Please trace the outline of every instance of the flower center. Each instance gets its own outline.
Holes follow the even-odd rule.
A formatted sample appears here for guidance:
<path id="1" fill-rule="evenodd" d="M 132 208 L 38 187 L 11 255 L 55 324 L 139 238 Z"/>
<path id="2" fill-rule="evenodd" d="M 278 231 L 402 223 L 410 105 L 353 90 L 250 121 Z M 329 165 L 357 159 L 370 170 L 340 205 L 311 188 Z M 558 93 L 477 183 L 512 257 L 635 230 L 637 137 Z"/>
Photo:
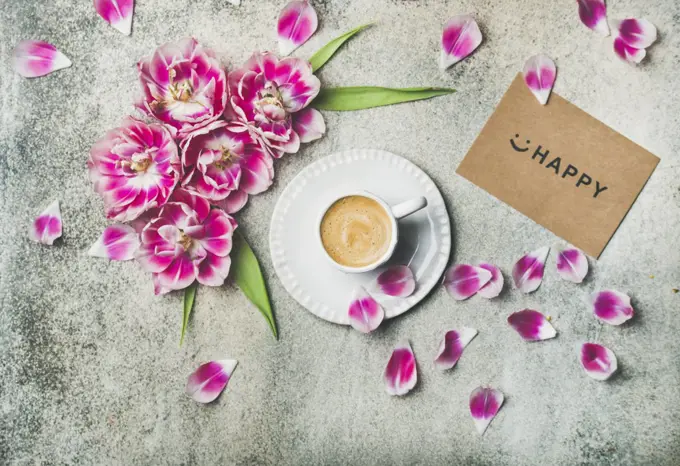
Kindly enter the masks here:
<path id="1" fill-rule="evenodd" d="M 259 94 L 259 98 L 256 104 L 258 108 L 262 110 L 264 108 L 273 106 L 279 109 L 283 110 L 283 105 L 281 93 L 280 93 L 276 84 L 272 82 L 268 82 L 263 90 Z"/>
<path id="2" fill-rule="evenodd" d="M 178 83 L 173 82 L 175 77 L 176 77 L 177 73 L 175 69 L 171 69 L 168 71 L 170 82 L 168 89 L 174 101 L 179 101 L 186 102 L 192 97 L 194 90 L 190 80 L 185 80 Z"/>
<path id="3" fill-rule="evenodd" d="M 151 159 L 147 158 L 146 158 L 139 161 L 132 161 L 130 165 L 131 169 L 137 173 L 142 172 L 146 172 L 146 171 L 149 167 L 151 163 Z"/>
<path id="4" fill-rule="evenodd" d="M 213 163 L 214 165 L 221 170 L 224 170 L 230 166 L 233 162 L 235 157 L 233 153 L 227 148 L 223 146 L 221 153 L 221 158 Z"/>
<path id="5" fill-rule="evenodd" d="M 192 246 L 193 242 L 192 238 L 187 235 L 182 231 L 180 229 L 180 234 L 178 242 L 187 252 Z"/>

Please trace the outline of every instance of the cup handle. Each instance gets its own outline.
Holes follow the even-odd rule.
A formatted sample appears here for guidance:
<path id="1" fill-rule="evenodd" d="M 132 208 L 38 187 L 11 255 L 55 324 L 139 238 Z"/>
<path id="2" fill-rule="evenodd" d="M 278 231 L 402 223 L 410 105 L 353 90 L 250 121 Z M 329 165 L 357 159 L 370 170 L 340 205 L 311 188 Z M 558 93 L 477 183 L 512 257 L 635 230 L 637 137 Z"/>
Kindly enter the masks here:
<path id="1" fill-rule="evenodd" d="M 418 197 L 401 203 L 391 207 L 392 213 L 397 220 L 401 219 L 410 215 L 424 208 L 428 205 L 427 199 L 424 197 Z"/>

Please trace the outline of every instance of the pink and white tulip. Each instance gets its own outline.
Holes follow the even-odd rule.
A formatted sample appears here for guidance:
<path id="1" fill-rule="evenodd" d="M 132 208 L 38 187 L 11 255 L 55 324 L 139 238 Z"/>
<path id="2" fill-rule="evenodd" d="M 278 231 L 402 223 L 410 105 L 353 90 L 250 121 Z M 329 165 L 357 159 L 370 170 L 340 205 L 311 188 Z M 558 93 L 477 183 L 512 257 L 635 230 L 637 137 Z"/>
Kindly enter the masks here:
<path id="1" fill-rule="evenodd" d="M 465 264 L 451 266 L 446 272 L 444 279 L 444 285 L 451 296 L 456 300 L 464 300 L 474 295 L 492 279 L 492 273 L 486 269 Z"/>
<path id="2" fill-rule="evenodd" d="M 131 31 L 134 6 L 134 0 L 94 0 L 94 6 L 98 14 L 108 23 L 117 30 L 126 35 L 130 35 Z"/>
<path id="3" fill-rule="evenodd" d="M 553 87 L 555 82 L 557 70 L 554 61 L 549 57 L 543 54 L 538 54 L 528 59 L 525 64 L 523 72 L 524 79 L 527 86 L 537 99 L 541 105 L 546 105 L 550 96 Z"/>
<path id="4" fill-rule="evenodd" d="M 387 393 L 393 396 L 403 396 L 412 390 L 415 386 L 417 382 L 417 370 L 415 357 L 410 345 L 406 343 L 396 347 L 393 352 L 389 360 L 384 373 L 384 379 L 386 386 Z"/>
<path id="5" fill-rule="evenodd" d="M 469 402 L 470 412 L 474 421 L 476 429 L 480 435 L 484 434 L 493 419 L 499 411 L 504 401 L 504 394 L 499 390 L 488 387 L 478 387 L 471 393 Z"/>
<path id="6" fill-rule="evenodd" d="M 89 176 L 94 186 L 94 190 L 103 197 L 107 217 L 120 222 L 128 222 L 137 218 L 145 212 L 164 205 L 179 181 L 181 172 L 181 164 L 177 147 L 170 133 L 165 126 L 157 124 L 147 124 L 129 117 L 124 121 L 122 126 L 110 131 L 92 147 L 88 161 Z"/>
<path id="7" fill-rule="evenodd" d="M 231 263 L 229 255 L 232 247 L 232 236 L 237 225 L 234 219 L 220 209 L 211 209 L 207 200 L 193 193 L 179 189 L 161 211 L 160 216 L 149 223 L 141 233 L 141 245 L 135 255 L 142 267 L 153 274 L 156 295 L 186 288 L 196 280 L 201 284 L 209 286 L 221 286 L 228 275 Z"/>
<path id="8" fill-rule="evenodd" d="M 232 126 L 221 119 L 191 133 L 181 144 L 183 165 L 185 174 L 182 184 L 185 188 L 196 192 L 218 206 L 221 201 L 225 201 L 226 210 L 231 213 L 238 211 L 247 202 L 247 196 L 262 193 L 270 187 L 274 177 L 273 160 L 251 133 L 240 126 Z"/>
<path id="9" fill-rule="evenodd" d="M 441 40 L 440 68 L 444 70 L 467 57 L 482 43 L 482 34 L 477 23 L 473 17 L 469 15 L 459 15 L 453 17 L 445 24 Z"/>
<path id="10" fill-rule="evenodd" d="M 29 238 L 36 242 L 47 245 L 53 245 L 54 241 L 62 235 L 62 220 L 58 201 L 55 201 L 49 205 L 47 209 L 38 216 L 34 221 L 29 231 Z"/>
<path id="11" fill-rule="evenodd" d="M 88 256 L 104 258 L 115 261 L 125 261 L 134 259 L 134 255 L 140 244 L 139 235 L 132 226 L 121 224 L 107 226 L 99 238 L 92 246 L 88 252 Z"/>
<path id="12" fill-rule="evenodd" d="M 590 298 L 593 311 L 596 318 L 606 323 L 617 326 L 622 324 L 631 319 L 634 315 L 634 310 L 631 304 L 631 300 L 629 296 L 616 290 L 605 290 L 599 292 L 593 293 Z"/>
<path id="13" fill-rule="evenodd" d="M 72 63 L 68 58 L 53 45 L 46 42 L 40 41 L 25 40 L 18 43 L 13 52 L 13 62 L 15 71 L 22 76 L 26 78 L 31 78 L 43 76 L 58 70 L 70 67 Z"/>
<path id="14" fill-rule="evenodd" d="M 411 295 L 415 291 L 416 285 L 415 279 L 412 270 L 407 266 L 401 265 L 391 267 L 380 274 L 377 278 L 373 287 L 376 291 L 389 296 L 405 298 Z"/>
<path id="15" fill-rule="evenodd" d="M 509 324 L 513 327 L 524 340 L 529 341 L 540 341 L 553 338 L 557 335 L 557 332 L 544 315 L 536 310 L 526 309 L 510 315 L 507 320 Z"/>
<path id="16" fill-rule="evenodd" d="M 544 273 L 545 265 L 550 249 L 549 247 L 543 247 L 524 256 L 517 261 L 513 268 L 513 280 L 516 287 L 525 293 L 530 293 L 538 289 L 542 281 Z"/>
<path id="17" fill-rule="evenodd" d="M 238 362 L 235 360 L 219 360 L 217 361 L 211 361 L 200 366 L 189 376 L 185 389 L 185 393 L 195 401 L 203 404 L 212 402 L 220 395 L 227 385 Z"/>
<path id="18" fill-rule="evenodd" d="M 316 11 L 310 4 L 308 0 L 302 1 L 292 1 L 284 7 L 279 16 L 277 30 L 278 34 L 279 50 L 282 56 L 287 56 L 307 41 L 316 32 L 318 25 L 318 19 Z"/>
<path id="19" fill-rule="evenodd" d="M 372 332 L 378 328 L 384 319 L 385 315 L 383 308 L 376 300 L 369 295 L 363 287 L 359 287 L 354 293 L 348 309 L 348 315 L 351 326 L 358 331 L 367 334 Z"/>
<path id="20" fill-rule="evenodd" d="M 607 10 L 605 0 L 577 0 L 579 8 L 579 16 L 583 24 L 587 26 L 588 28 L 605 36 L 609 36 L 610 32 L 607 22 Z"/>
<path id="21" fill-rule="evenodd" d="M 251 127 L 261 138 L 267 149 L 276 159 L 287 153 L 297 153 L 301 142 L 315 140 L 326 131 L 321 114 L 315 110 L 303 111 L 318 94 L 320 89 L 320 82 L 312 71 L 311 65 L 307 61 L 291 57 L 280 59 L 268 52 L 254 54 L 243 67 L 229 74 L 230 111 L 228 117 L 237 119 Z"/>
<path id="22" fill-rule="evenodd" d="M 475 337 L 479 333 L 475 329 L 463 327 L 459 330 L 451 330 L 446 333 L 440 345 L 439 351 L 434 362 L 436 367 L 441 370 L 447 370 L 453 368 L 460 358 L 465 348 Z"/>
<path id="23" fill-rule="evenodd" d="M 609 349 L 601 345 L 593 343 L 584 343 L 581 348 L 580 361 L 587 375 L 596 380 L 603 381 L 608 379 L 617 371 L 617 359 L 614 353 Z"/>
<path id="24" fill-rule="evenodd" d="M 480 263 L 478 267 L 489 271 L 492 275 L 490 280 L 476 293 L 487 299 L 492 299 L 500 295 L 504 286 L 504 278 L 499 268 L 492 264 L 488 263 Z"/>
<path id="25" fill-rule="evenodd" d="M 143 100 L 138 106 L 143 111 L 164 123 L 171 129 L 174 137 L 183 138 L 190 132 L 218 119 L 224 112 L 227 102 L 227 83 L 225 73 L 211 49 L 204 48 L 193 38 L 187 38 L 175 43 L 167 43 L 158 48 L 152 56 L 141 60 L 138 64 L 139 77 L 144 93 Z"/>
<path id="26" fill-rule="evenodd" d="M 558 252 L 556 264 L 557 271 L 562 279 L 575 283 L 581 283 L 584 279 L 588 272 L 588 261 L 584 253 L 578 249 L 570 247 L 563 249 Z"/>

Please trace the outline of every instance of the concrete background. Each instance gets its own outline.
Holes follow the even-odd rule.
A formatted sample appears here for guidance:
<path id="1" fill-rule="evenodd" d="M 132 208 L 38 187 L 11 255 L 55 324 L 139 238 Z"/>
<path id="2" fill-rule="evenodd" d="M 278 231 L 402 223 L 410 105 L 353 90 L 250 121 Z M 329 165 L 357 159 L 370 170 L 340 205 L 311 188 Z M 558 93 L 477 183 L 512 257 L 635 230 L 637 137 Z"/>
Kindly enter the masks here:
<path id="1" fill-rule="evenodd" d="M 659 27 L 660 38 L 642 67 L 632 68 L 614 56 L 610 40 L 589 31 L 578 20 L 576 3 L 539 0 L 428 0 L 314 1 L 322 24 L 316 36 L 296 54 L 304 58 L 342 32 L 372 20 L 379 24 L 355 39 L 319 74 L 324 85 L 453 86 L 459 93 L 425 102 L 354 113 L 326 113 L 328 137 L 277 163 L 277 180 L 270 191 L 252 201 L 238 219 L 262 260 L 280 328 L 281 341 L 274 341 L 263 319 L 234 287 L 201 288 L 185 345 L 178 349 L 182 294 L 154 298 L 150 278 L 134 263 L 107 263 L 84 254 L 106 225 L 101 202 L 87 183 L 85 161 L 91 144 L 133 110 L 131 103 L 138 90 L 134 63 L 163 42 L 193 34 L 228 62 L 239 64 L 255 49 L 275 48 L 275 21 L 284 1 L 245 0 L 239 9 L 222 0 L 137 0 L 132 37 L 122 36 L 96 16 L 91 1 L 43 0 L 0 4 L 0 97 L 2 104 L 0 146 L 0 464 L 253 464 L 680 465 L 680 293 L 680 249 L 677 242 L 680 219 L 680 156 L 679 3 L 674 0 L 609 0 L 610 17 L 645 16 Z M 358 147 L 382 148 L 408 157 L 431 175 L 444 194 L 454 226 L 454 262 L 488 259 L 508 271 L 521 253 L 556 241 L 555 236 L 456 175 L 455 169 L 525 59 L 536 52 L 547 52 L 558 64 L 557 92 L 662 158 L 660 166 L 583 286 L 560 281 L 550 267 L 540 291 L 526 297 L 512 290 L 496 300 L 455 303 L 439 288 L 420 306 L 368 336 L 318 320 L 290 299 L 273 273 L 268 252 L 269 219 L 280 192 L 302 167 L 331 152 Z M 486 39 L 475 55 L 444 73 L 437 66 L 441 26 L 451 15 L 474 11 Z M 25 38 L 50 40 L 72 59 L 74 67 L 36 80 L 22 79 L 11 70 L 11 48 Z M 202 361 L 228 357 L 241 361 L 225 394 L 212 406 L 198 406 L 182 393 L 187 375 Z M 394 343 L 408 337 L 419 361 L 419 385 L 409 396 L 397 400 L 384 394 L 382 372 Z M 639 315 L 621 329 L 597 323 L 582 301 L 590 291 L 608 286 L 630 293 Z M 617 352 L 622 372 L 607 384 L 587 379 L 576 359 L 580 342 L 596 339 Z M 525 344 L 505 324 L 507 314 L 531 306 L 553 316 L 559 338 L 539 344 Z M 454 371 L 438 374 L 431 364 L 442 331 L 465 324 L 481 331 Z M 476 433 L 466 405 L 470 391 L 481 384 L 491 384 L 506 393 L 506 404 L 483 438 Z M 62 202 L 64 238 L 51 248 L 30 243 L 26 232 L 33 218 L 55 198 Z"/>

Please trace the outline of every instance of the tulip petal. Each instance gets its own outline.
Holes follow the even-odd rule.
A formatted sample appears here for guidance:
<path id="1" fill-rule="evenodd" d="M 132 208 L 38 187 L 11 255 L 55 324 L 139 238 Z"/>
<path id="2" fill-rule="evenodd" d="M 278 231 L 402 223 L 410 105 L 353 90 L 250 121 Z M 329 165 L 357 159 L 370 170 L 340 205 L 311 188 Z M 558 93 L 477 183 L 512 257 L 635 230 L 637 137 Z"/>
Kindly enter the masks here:
<path id="1" fill-rule="evenodd" d="M 185 393 L 198 403 L 209 403 L 215 400 L 221 393 L 227 385 L 237 364 L 237 360 L 220 360 L 218 361 L 211 361 L 200 366 L 189 377 L 185 389 Z"/>
<path id="2" fill-rule="evenodd" d="M 391 267 L 380 274 L 377 278 L 373 288 L 377 291 L 385 295 L 404 298 L 410 296 L 415 290 L 416 285 L 413 273 L 408 266 L 401 265 Z"/>
<path id="3" fill-rule="evenodd" d="M 389 360 L 384 373 L 384 377 L 387 393 L 393 396 L 403 396 L 413 389 L 417 382 L 417 370 L 415 357 L 413 352 L 409 343 L 407 342 L 395 348 Z"/>
<path id="4" fill-rule="evenodd" d="M 537 99 L 542 105 L 546 105 L 555 82 L 557 69 L 554 62 L 551 58 L 543 54 L 538 54 L 528 59 L 525 64 L 523 72 L 525 83 Z"/>
<path id="5" fill-rule="evenodd" d="M 249 197 L 247 193 L 239 189 L 240 190 L 231 191 L 229 195 L 224 199 L 220 201 L 213 202 L 213 204 L 220 208 L 229 214 L 234 214 L 240 211 L 247 203 Z"/>
<path id="6" fill-rule="evenodd" d="M 504 395 L 499 390 L 488 387 L 478 387 L 471 393 L 469 402 L 470 412 L 473 418 L 476 428 L 480 435 L 483 435 L 487 428 L 502 406 L 504 399 Z"/>
<path id="7" fill-rule="evenodd" d="M 617 360 L 615 354 L 609 349 L 601 345 L 593 343 L 584 343 L 581 348 L 580 362 L 587 375 L 596 380 L 603 381 L 608 379 L 617 371 Z"/>
<path id="8" fill-rule="evenodd" d="M 629 320 L 634 316 L 634 310 L 631 304 L 630 296 L 615 290 L 605 290 L 591 294 L 591 302 L 595 317 L 602 321 L 612 325 L 620 325 Z"/>
<path id="9" fill-rule="evenodd" d="M 485 298 L 490 299 L 497 297 L 501 292 L 504 286 L 504 278 L 499 268 L 492 264 L 488 263 L 481 263 L 477 266 L 488 271 L 492 274 L 491 280 L 481 288 L 478 292 L 479 295 Z"/>
<path id="10" fill-rule="evenodd" d="M 574 248 L 566 248 L 559 251 L 558 254 L 556 264 L 558 274 L 565 280 L 580 284 L 588 273 L 588 261 L 584 253 L 578 249 Z"/>
<path id="11" fill-rule="evenodd" d="M 475 294 L 485 285 L 491 280 L 492 276 L 491 272 L 482 268 L 464 264 L 452 266 L 446 271 L 444 279 L 444 285 L 451 296 L 457 300 L 463 300 L 467 299 Z"/>
<path id="12" fill-rule="evenodd" d="M 535 291 L 540 285 L 542 281 L 546 260 L 550 250 L 550 247 L 544 247 L 526 255 L 519 259 L 513 268 L 513 279 L 516 287 L 525 293 L 529 293 Z"/>
<path id="13" fill-rule="evenodd" d="M 326 133 L 326 127 L 324 119 L 321 113 L 314 108 L 308 107 L 294 114 L 293 115 L 293 129 L 298 135 L 301 143 L 308 143 L 321 138 Z"/>
<path id="14" fill-rule="evenodd" d="M 638 64 L 646 57 L 646 49 L 639 49 L 629 46 L 622 38 L 618 37 L 614 41 L 614 50 L 618 57 L 623 60 L 629 63 Z"/>
<path id="15" fill-rule="evenodd" d="M 434 362 L 436 367 L 442 370 L 447 370 L 453 368 L 462 355 L 464 349 L 479 332 L 475 329 L 462 327 L 460 331 L 456 330 L 451 330 L 446 333 L 440 345 L 438 354 Z"/>
<path id="16" fill-rule="evenodd" d="M 48 208 L 35 219 L 29 232 L 30 239 L 39 243 L 47 245 L 52 245 L 54 241 L 62 235 L 62 220 L 58 201 L 54 201 Z"/>
<path id="17" fill-rule="evenodd" d="M 442 48 L 440 58 L 440 66 L 443 70 L 462 60 L 471 54 L 482 42 L 482 34 L 477 23 L 471 15 L 459 15 L 452 18 L 445 24 L 441 41 Z"/>
<path id="18" fill-rule="evenodd" d="M 134 259 L 136 251 L 140 244 L 139 235 L 132 226 L 121 224 L 117 224 L 106 227 L 102 234 L 92 246 L 88 252 L 89 256 L 105 258 L 116 261 L 125 261 Z"/>
<path id="19" fill-rule="evenodd" d="M 524 340 L 529 341 L 539 341 L 553 338 L 558 334 L 554 328 L 543 314 L 537 311 L 529 309 L 526 309 L 510 315 L 507 320 L 510 325 L 517 331 Z"/>
<path id="20" fill-rule="evenodd" d="M 369 295 L 363 287 L 359 287 L 355 291 L 349 306 L 348 313 L 350 323 L 353 328 L 362 333 L 370 333 L 379 327 L 385 316 L 384 310 L 376 300 Z"/>
<path id="21" fill-rule="evenodd" d="M 282 56 L 286 56 L 303 44 L 313 35 L 318 26 L 318 20 L 317 13 L 308 1 L 292 1 L 284 7 L 280 14 L 278 22 L 278 32 L 279 50 Z"/>
<path id="22" fill-rule="evenodd" d="M 643 49 L 648 47 L 656 41 L 657 37 L 657 29 L 652 23 L 645 19 L 640 19 L 631 18 L 622 20 L 612 20 L 612 26 L 616 32 L 616 36 L 622 40 L 627 46 L 637 49 Z"/>
<path id="23" fill-rule="evenodd" d="M 126 35 L 130 35 L 131 31 L 132 21 L 134 6 L 134 0 L 94 0 L 94 6 L 98 14 L 108 23 L 117 30 Z"/>
<path id="24" fill-rule="evenodd" d="M 15 71 L 24 77 L 29 78 L 44 76 L 54 71 L 70 67 L 73 63 L 53 45 L 46 42 L 26 40 L 19 43 L 14 50 L 13 58 Z"/>
<path id="25" fill-rule="evenodd" d="M 605 0 L 577 0 L 579 7 L 579 16 L 583 24 L 589 28 L 607 37 L 610 33 L 606 18 L 607 12 Z"/>

